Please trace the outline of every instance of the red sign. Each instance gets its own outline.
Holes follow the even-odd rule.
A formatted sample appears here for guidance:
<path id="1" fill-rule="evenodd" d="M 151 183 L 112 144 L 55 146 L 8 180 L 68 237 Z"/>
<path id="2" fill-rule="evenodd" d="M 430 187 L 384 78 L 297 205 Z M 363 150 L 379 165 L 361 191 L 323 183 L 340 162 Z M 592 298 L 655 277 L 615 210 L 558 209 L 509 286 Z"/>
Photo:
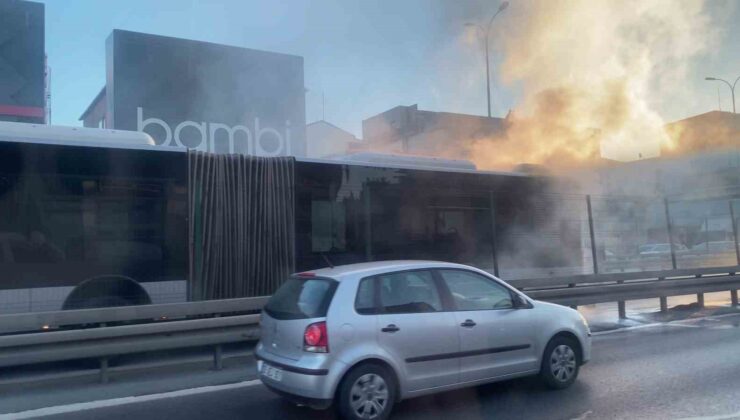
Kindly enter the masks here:
<path id="1" fill-rule="evenodd" d="M 19 106 L 11 105 L 4 105 L 0 104 L 0 115 L 7 115 L 25 117 L 37 117 L 42 118 L 45 116 L 45 112 L 44 108 L 38 107 Z"/>

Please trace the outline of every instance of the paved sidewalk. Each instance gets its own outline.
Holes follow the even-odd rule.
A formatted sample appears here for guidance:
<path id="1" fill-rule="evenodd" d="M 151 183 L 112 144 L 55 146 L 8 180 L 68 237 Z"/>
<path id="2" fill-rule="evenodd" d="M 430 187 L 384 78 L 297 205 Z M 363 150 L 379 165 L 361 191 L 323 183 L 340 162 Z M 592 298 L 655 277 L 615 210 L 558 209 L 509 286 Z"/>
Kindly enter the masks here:
<path id="1" fill-rule="evenodd" d="M 660 313 L 659 298 L 627 301 L 626 306 L 627 319 L 619 320 L 617 302 L 612 302 L 599 304 L 579 306 L 578 309 L 588 321 L 592 331 L 597 332 L 649 324 L 716 315 L 730 313 L 740 312 L 740 307 L 732 308 L 729 292 L 705 293 L 705 308 L 698 308 L 696 295 L 677 296 L 668 298 L 669 311 L 665 313 Z"/>

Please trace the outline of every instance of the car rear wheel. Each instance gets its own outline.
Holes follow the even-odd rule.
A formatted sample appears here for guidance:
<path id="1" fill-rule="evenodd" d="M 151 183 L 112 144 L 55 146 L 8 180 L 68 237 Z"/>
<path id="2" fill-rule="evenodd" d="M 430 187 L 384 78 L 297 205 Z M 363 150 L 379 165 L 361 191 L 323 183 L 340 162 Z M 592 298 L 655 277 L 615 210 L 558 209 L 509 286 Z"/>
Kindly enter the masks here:
<path id="1" fill-rule="evenodd" d="M 386 367 L 375 364 L 364 364 L 353 369 L 346 375 L 341 384 L 338 396 L 338 408 L 342 417 L 348 419 L 367 419 L 380 420 L 388 418 L 395 400 L 397 391 L 391 374 Z"/>
<path id="2" fill-rule="evenodd" d="M 579 371 L 579 366 L 578 345 L 573 339 L 565 337 L 554 337 L 548 344 L 545 351 L 541 367 L 540 375 L 547 386 L 553 389 L 563 389 L 569 387 L 577 378 Z"/>

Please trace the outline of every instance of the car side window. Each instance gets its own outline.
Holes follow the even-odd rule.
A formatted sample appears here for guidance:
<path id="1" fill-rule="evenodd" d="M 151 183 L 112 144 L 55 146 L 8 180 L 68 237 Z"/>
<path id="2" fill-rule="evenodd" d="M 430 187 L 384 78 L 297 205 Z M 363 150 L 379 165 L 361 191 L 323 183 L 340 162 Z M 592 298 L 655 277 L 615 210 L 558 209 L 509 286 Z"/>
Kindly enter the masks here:
<path id="1" fill-rule="evenodd" d="M 375 278 L 366 278 L 361 280 L 358 289 L 355 301 L 355 309 L 359 314 L 368 315 L 377 313 L 374 296 L 375 296 Z"/>
<path id="2" fill-rule="evenodd" d="M 511 292 L 505 287 L 488 278 L 472 272 L 460 270 L 441 270 L 439 271 L 453 298 L 454 304 L 459 311 L 480 310 L 503 309 L 510 309 L 514 307 Z"/>
<path id="3" fill-rule="evenodd" d="M 384 312 L 389 314 L 434 312 L 442 310 L 442 305 L 438 290 L 431 272 L 427 271 L 408 271 L 378 275 L 378 285 L 380 289 L 380 302 Z"/>

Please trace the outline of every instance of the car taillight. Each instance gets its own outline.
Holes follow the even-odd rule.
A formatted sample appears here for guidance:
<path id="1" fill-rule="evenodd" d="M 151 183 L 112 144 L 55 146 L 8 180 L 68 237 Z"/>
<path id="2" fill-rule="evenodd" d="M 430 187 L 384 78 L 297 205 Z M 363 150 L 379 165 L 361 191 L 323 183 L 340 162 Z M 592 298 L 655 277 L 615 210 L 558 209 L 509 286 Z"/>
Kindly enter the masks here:
<path id="1" fill-rule="evenodd" d="M 304 351 L 322 353 L 328 353 L 328 339 L 326 327 L 326 322 L 317 322 L 319 323 L 314 323 L 307 326 L 304 333 Z"/>

